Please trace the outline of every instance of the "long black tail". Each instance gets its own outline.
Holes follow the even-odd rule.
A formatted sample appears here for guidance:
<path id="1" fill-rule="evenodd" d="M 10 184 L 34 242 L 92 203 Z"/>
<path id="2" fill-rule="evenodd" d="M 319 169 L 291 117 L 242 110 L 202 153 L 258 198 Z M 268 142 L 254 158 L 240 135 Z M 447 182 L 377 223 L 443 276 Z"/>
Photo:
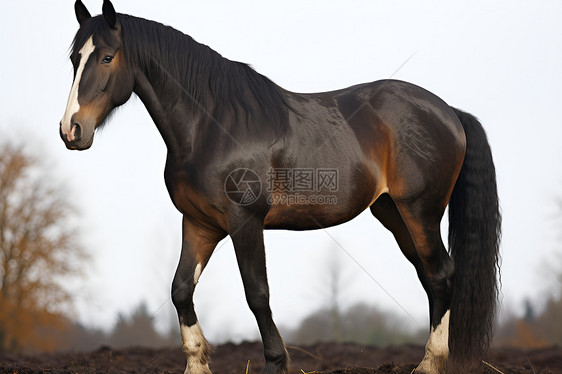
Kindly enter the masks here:
<path id="1" fill-rule="evenodd" d="M 474 116 L 453 108 L 463 126 L 467 140 L 467 148 L 464 162 L 449 203 L 449 248 L 455 264 L 455 271 L 451 306 L 449 340 L 450 357 L 454 366 L 471 363 L 482 360 L 490 344 L 492 336 L 492 328 L 498 296 L 499 246 L 501 231 L 501 217 L 498 200 L 495 169 L 490 147 L 483 127 Z"/>

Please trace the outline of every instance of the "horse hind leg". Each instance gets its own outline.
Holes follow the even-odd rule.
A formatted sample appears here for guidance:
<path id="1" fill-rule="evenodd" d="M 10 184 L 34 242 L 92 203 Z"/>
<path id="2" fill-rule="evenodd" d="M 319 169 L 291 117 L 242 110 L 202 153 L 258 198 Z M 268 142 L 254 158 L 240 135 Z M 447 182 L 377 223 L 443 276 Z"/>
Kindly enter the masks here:
<path id="1" fill-rule="evenodd" d="M 430 335 L 426 347 L 426 352 L 423 360 L 416 369 L 415 373 L 446 373 L 448 354 L 448 338 L 449 312 L 452 288 L 451 283 L 454 269 L 452 261 L 446 251 L 441 239 L 439 223 L 442 214 L 429 214 L 422 204 L 406 204 L 400 201 L 396 202 L 388 195 L 383 195 L 371 208 L 373 213 L 394 235 L 403 253 L 415 267 L 421 282 L 428 296 L 430 308 Z"/>
<path id="2" fill-rule="evenodd" d="M 427 295 L 429 302 L 431 316 L 433 309 L 433 297 L 428 280 L 424 270 L 423 264 L 417 253 L 416 248 L 408 230 L 392 198 L 387 194 L 382 194 L 370 208 L 372 213 L 383 225 L 387 229 L 392 233 L 402 252 L 407 259 L 411 262 L 415 269 L 419 279 Z"/>
<path id="3" fill-rule="evenodd" d="M 443 212 L 434 208 L 440 204 L 430 204 L 425 201 L 421 200 L 414 203 L 406 204 L 398 202 L 397 206 L 412 238 L 418 255 L 423 265 L 434 301 L 431 317 L 430 335 L 426 347 L 426 352 L 423 360 L 416 369 L 416 373 L 445 373 L 447 369 L 447 363 L 449 352 L 448 342 L 449 338 L 449 323 L 454 267 L 453 262 L 443 244 L 440 232 L 440 223 Z"/>

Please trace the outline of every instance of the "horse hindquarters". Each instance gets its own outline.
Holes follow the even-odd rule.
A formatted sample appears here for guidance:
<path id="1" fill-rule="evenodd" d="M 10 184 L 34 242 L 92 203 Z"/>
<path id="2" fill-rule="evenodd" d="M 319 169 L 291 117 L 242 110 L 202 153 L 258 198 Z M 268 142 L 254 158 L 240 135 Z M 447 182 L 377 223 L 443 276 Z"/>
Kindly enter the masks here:
<path id="1" fill-rule="evenodd" d="M 429 298 L 431 315 L 431 329 L 424 359 L 415 371 L 421 373 L 467 372 L 482 359 L 489 345 L 497 294 L 497 277 L 499 239 L 501 219 L 499 209 L 494 165 L 485 133 L 480 123 L 471 115 L 455 110 L 462 124 L 466 137 L 466 153 L 449 201 L 449 246 L 454 265 L 442 244 L 439 225 L 447 197 L 446 193 L 435 193 L 438 184 L 431 185 L 431 193 L 412 199 L 394 196 L 390 200 L 396 204 L 385 204 L 399 213 L 392 214 L 378 206 L 378 200 L 372 208 L 374 214 L 392 231 L 405 255 L 415 266 Z"/>
<path id="2" fill-rule="evenodd" d="M 443 373 L 446 369 L 449 352 L 448 348 L 450 308 L 453 284 L 454 264 L 443 243 L 440 231 L 440 223 L 463 161 L 466 145 L 464 132 L 454 112 L 440 99 L 423 89 L 403 83 L 393 83 L 388 84 L 393 89 L 383 93 L 380 100 L 381 117 L 392 131 L 390 142 L 392 150 L 386 173 L 388 192 L 380 197 L 371 207 L 372 212 L 395 237 L 403 253 L 415 267 L 419 278 L 427 294 L 430 308 L 430 335 L 426 349 L 426 356 L 415 371 L 421 373 Z M 403 96 L 403 92 L 408 92 L 410 96 Z M 397 118 L 394 113 L 402 113 Z M 425 105 L 422 111 L 420 103 Z"/>

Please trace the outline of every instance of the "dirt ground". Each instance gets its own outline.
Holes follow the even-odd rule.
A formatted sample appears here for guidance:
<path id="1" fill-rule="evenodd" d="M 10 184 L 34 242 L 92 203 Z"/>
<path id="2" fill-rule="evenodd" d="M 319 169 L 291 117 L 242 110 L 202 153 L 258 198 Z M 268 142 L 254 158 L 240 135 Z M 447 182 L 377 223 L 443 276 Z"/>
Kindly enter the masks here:
<path id="1" fill-rule="evenodd" d="M 131 348 L 114 350 L 108 347 L 103 347 L 96 351 L 89 353 L 71 353 L 45 354 L 30 356 L 0 353 L 0 372 L 14 374 L 39 373 L 65 374 L 84 373 L 183 373 L 185 366 L 185 359 L 180 349 L 161 349 Z M 383 348 L 350 344 L 322 343 L 317 345 L 299 347 L 289 346 L 288 349 L 292 359 L 292 373 L 321 374 L 336 374 L 340 373 L 357 374 L 410 374 L 416 363 L 422 359 L 424 350 L 422 346 L 412 345 L 391 346 Z M 477 371 L 481 373 L 531 373 L 535 374 L 562 373 L 562 347 L 550 347 L 541 349 L 527 350 L 508 348 L 495 348 L 487 362 Z M 243 343 L 241 344 L 226 344 L 215 347 L 211 368 L 214 374 L 231 374 L 260 373 L 264 364 L 261 343 Z"/>

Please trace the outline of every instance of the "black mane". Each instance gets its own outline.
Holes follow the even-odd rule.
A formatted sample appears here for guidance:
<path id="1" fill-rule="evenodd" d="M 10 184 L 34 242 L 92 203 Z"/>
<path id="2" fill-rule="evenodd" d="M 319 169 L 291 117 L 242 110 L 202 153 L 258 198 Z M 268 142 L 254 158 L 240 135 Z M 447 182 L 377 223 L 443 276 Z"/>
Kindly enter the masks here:
<path id="1" fill-rule="evenodd" d="M 228 60 L 207 46 L 199 43 L 189 36 L 171 27 L 149 20 L 118 13 L 118 19 L 121 25 L 124 55 L 128 65 L 138 67 L 147 74 L 156 74 L 160 79 L 165 78 L 160 84 L 168 85 L 173 95 L 183 95 L 184 99 L 195 110 L 203 112 L 227 131 L 237 134 L 243 127 L 252 133 L 269 134 L 276 139 L 287 131 L 288 125 L 288 106 L 283 89 L 264 76 L 258 73 L 246 64 Z M 94 34 L 94 45 L 99 38 L 106 41 L 111 40 L 111 30 L 102 16 L 95 16 L 83 23 L 73 42 L 71 55 L 76 59 L 79 48 Z"/>

